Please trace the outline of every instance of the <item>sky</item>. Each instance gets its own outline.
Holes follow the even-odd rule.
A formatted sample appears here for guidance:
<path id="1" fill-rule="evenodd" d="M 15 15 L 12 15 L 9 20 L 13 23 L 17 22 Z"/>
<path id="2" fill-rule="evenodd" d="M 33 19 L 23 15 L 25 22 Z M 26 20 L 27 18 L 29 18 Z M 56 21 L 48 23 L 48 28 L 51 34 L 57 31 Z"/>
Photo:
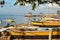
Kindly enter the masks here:
<path id="1" fill-rule="evenodd" d="M 24 15 L 30 12 L 32 12 L 32 14 L 36 14 L 45 13 L 57 13 L 57 10 L 60 10 L 60 7 L 56 4 L 54 3 L 53 7 L 51 4 L 42 4 L 38 6 L 37 6 L 35 10 L 32 10 L 32 6 L 30 4 L 26 4 L 26 6 L 18 6 L 20 5 L 14 6 L 14 4 L 16 0 L 5 0 L 6 3 L 2 9 L 0 6 L 0 15 Z"/>

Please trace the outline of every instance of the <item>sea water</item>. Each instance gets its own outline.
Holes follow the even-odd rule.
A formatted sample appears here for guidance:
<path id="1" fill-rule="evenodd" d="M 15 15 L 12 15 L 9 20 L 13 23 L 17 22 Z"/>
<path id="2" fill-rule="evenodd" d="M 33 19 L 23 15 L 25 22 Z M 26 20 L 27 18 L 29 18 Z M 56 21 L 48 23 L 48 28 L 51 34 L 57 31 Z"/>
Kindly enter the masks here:
<path id="1" fill-rule="evenodd" d="M 8 18 L 13 19 L 15 19 L 13 20 L 17 23 L 16 24 L 26 23 L 27 22 L 27 18 L 23 16 L 19 15 L 0 15 L 0 20 L 2 20 L 2 23 L 0 25 L 6 26 L 8 22 L 4 21 L 5 20 Z"/>

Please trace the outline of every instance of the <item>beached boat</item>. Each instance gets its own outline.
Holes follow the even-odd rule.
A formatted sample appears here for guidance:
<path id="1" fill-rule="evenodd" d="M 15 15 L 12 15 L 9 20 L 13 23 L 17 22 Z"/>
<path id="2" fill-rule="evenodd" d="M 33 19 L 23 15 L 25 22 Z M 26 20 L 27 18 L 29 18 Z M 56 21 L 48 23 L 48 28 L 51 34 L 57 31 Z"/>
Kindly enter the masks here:
<path id="1" fill-rule="evenodd" d="M 60 19 L 50 18 L 42 18 L 42 20 L 38 21 L 32 21 L 32 23 L 31 24 L 35 26 L 44 27 L 60 27 Z"/>
<path id="2" fill-rule="evenodd" d="M 20 31 L 16 30 L 18 31 L 14 30 L 13 30 L 9 32 L 11 36 L 11 38 L 16 38 L 29 39 L 48 39 L 49 37 L 49 28 L 41 28 L 37 27 L 39 28 L 23 28 L 18 30 Z M 59 40 L 60 36 L 60 30 L 58 29 L 53 29 L 52 35 L 52 39 L 54 39 L 58 38 Z"/>

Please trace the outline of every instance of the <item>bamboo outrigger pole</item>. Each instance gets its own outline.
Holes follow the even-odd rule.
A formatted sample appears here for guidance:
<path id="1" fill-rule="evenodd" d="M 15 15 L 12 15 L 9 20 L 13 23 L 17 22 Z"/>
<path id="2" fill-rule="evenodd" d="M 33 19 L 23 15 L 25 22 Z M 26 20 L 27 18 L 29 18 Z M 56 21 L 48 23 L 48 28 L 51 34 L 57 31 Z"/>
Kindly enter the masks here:
<path id="1" fill-rule="evenodd" d="M 53 28 L 49 28 L 49 40 L 53 40 L 52 39 Z"/>

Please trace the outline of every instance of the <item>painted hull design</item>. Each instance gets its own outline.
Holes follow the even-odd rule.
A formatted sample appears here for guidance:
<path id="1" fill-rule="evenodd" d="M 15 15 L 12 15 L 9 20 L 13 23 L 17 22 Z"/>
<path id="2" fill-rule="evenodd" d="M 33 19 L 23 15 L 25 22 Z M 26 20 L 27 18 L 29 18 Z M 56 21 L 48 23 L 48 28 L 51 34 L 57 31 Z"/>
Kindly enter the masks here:
<path id="1" fill-rule="evenodd" d="M 31 24 L 35 26 L 44 27 L 60 27 L 60 20 L 59 22 L 55 21 L 47 21 L 45 22 L 32 22 Z"/>
<path id="2" fill-rule="evenodd" d="M 49 31 L 26 31 L 22 32 L 10 32 L 10 33 L 12 36 L 12 38 L 19 38 L 32 39 L 48 39 L 49 37 Z M 60 36 L 60 31 L 53 31 L 52 35 L 52 39 L 54 39 L 58 38 L 59 40 Z"/>

